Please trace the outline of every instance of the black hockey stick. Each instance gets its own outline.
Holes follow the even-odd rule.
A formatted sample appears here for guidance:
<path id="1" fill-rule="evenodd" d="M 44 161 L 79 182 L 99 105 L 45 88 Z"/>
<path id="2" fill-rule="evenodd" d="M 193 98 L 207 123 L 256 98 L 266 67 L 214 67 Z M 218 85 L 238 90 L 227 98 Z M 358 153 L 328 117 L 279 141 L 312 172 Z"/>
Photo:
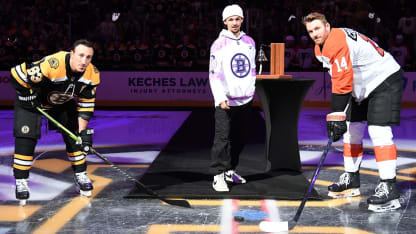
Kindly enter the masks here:
<path id="1" fill-rule="evenodd" d="M 302 212 L 307 200 L 311 193 L 320 170 L 323 165 L 324 162 L 330 148 L 333 142 L 333 138 L 331 135 L 331 137 L 328 141 L 327 145 L 321 157 L 314 174 L 311 181 L 309 188 L 296 212 L 296 213 L 292 220 L 288 221 L 281 222 L 277 221 L 262 221 L 259 226 L 262 231 L 267 232 L 281 232 L 288 231 L 294 228 L 296 225 Z"/>
<path id="2" fill-rule="evenodd" d="M 139 181 L 123 170 L 117 166 L 109 160 L 104 156 L 96 151 L 94 151 L 96 150 L 92 148 L 91 147 L 90 152 L 95 154 L 96 155 L 112 167 L 118 171 L 131 181 L 135 182 L 137 188 L 142 189 L 148 194 L 162 201 L 171 205 L 174 205 L 182 207 L 191 208 L 191 207 L 188 201 L 184 200 L 169 200 L 164 198 L 157 194 L 152 190 L 148 188 L 143 184 Z"/>
<path id="3" fill-rule="evenodd" d="M 96 155 L 112 167 L 118 171 L 131 181 L 135 182 L 136 187 L 143 190 L 148 194 L 153 197 L 158 199 L 168 204 L 187 208 L 191 208 L 191 206 L 188 201 L 182 199 L 174 200 L 167 199 L 162 197 L 133 177 L 125 171 L 120 168 L 113 163 L 104 156 L 91 147 L 90 152 Z M 58 127 L 66 133 L 74 140 L 77 142 L 81 142 L 81 139 L 66 128 L 52 117 L 40 108 L 38 106 L 36 109 L 48 119 L 52 122 Z"/>

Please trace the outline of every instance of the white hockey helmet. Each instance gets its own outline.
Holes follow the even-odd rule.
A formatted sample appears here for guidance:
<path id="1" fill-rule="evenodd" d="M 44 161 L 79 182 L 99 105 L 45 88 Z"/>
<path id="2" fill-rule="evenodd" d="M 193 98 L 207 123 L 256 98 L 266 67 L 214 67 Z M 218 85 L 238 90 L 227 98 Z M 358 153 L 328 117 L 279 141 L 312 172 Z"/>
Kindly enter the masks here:
<path id="1" fill-rule="evenodd" d="M 224 22 L 228 17 L 233 16 L 239 16 L 243 18 L 244 18 L 243 14 L 243 10 L 242 9 L 239 5 L 235 4 L 231 5 L 229 5 L 225 7 L 222 13 L 222 17 Z"/>

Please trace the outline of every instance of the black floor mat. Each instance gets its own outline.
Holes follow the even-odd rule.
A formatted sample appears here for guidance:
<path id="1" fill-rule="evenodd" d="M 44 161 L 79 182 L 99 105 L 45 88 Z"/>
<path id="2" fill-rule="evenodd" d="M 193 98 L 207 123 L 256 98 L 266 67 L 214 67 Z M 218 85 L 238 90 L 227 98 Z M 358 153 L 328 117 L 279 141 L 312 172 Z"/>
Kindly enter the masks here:
<path id="1" fill-rule="evenodd" d="M 267 164 L 264 160 L 264 146 L 265 128 L 263 119 L 258 111 L 254 111 L 250 123 L 250 128 L 246 144 L 240 158 L 240 163 L 237 170 L 247 180 L 247 184 L 231 185 L 228 193 L 215 192 L 212 187 L 213 176 L 209 174 L 208 167 L 210 163 L 210 149 L 212 145 L 214 130 L 214 109 L 195 109 L 174 136 L 167 146 L 155 160 L 140 180 L 145 185 L 163 197 L 173 197 L 205 199 L 235 198 L 242 199 L 276 199 L 297 200 L 302 199 L 310 184 L 301 173 L 290 171 L 275 171 L 265 172 Z M 125 198 L 140 198 L 149 196 L 140 189 L 134 188 Z M 314 190 L 310 195 L 310 199 L 322 199 Z"/>

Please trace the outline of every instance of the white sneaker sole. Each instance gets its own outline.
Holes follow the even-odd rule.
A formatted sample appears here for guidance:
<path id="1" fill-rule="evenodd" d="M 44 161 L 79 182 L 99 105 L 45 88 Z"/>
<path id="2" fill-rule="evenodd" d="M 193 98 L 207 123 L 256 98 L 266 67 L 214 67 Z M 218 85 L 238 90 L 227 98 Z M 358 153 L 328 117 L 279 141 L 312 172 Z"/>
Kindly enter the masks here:
<path id="1" fill-rule="evenodd" d="M 400 199 L 395 199 L 383 204 L 369 204 L 368 210 L 370 210 L 374 212 L 384 212 L 399 209 L 401 206 L 399 200 Z"/>
<path id="2" fill-rule="evenodd" d="M 330 191 L 328 194 L 329 197 L 334 198 L 342 198 L 359 196 L 360 192 L 359 188 L 355 188 L 353 189 L 345 190 L 341 192 L 334 192 Z"/>
<path id="3" fill-rule="evenodd" d="M 93 194 L 92 193 L 91 191 L 86 191 L 80 190 L 79 192 L 81 196 L 88 197 L 89 197 Z"/>
<path id="4" fill-rule="evenodd" d="M 27 202 L 27 199 L 21 199 L 23 200 L 19 200 L 19 206 L 25 206 Z"/>
<path id="5" fill-rule="evenodd" d="M 212 186 L 215 191 L 220 192 L 229 192 L 229 188 L 219 188 L 214 186 L 216 185 L 214 185 Z"/>

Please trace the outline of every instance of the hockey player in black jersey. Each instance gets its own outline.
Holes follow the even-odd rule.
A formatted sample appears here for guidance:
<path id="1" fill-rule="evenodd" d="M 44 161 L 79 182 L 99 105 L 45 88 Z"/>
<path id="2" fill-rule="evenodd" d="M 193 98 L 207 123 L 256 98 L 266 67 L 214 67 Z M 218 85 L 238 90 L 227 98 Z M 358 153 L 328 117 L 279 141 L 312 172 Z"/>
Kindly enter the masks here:
<path id="1" fill-rule="evenodd" d="M 76 142 L 66 135 L 62 134 L 66 147 L 67 156 L 71 162 L 76 185 L 82 196 L 90 196 L 93 186 L 86 172 L 87 167 L 86 158 L 88 152 L 84 152 L 85 146 L 92 146 L 93 128 L 86 128 L 94 110 L 96 88 L 100 82 L 99 71 L 91 63 L 94 51 L 91 42 L 84 40 L 78 40 L 73 45 L 73 49 L 69 52 L 62 51 L 45 57 L 39 61 L 17 65 L 11 69 L 11 83 L 17 92 L 14 107 L 14 125 L 15 149 L 13 165 L 13 170 L 16 181 L 16 198 L 22 201 L 22 206 L 30 196 L 28 182 L 29 174 L 33 161 L 34 150 L 38 140 L 41 136 L 41 115 L 36 108 L 42 108 L 72 132 L 77 132 L 82 140 L 82 143 Z M 53 128 L 52 122 L 49 126 Z"/>

